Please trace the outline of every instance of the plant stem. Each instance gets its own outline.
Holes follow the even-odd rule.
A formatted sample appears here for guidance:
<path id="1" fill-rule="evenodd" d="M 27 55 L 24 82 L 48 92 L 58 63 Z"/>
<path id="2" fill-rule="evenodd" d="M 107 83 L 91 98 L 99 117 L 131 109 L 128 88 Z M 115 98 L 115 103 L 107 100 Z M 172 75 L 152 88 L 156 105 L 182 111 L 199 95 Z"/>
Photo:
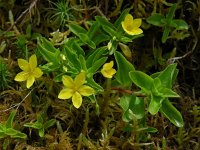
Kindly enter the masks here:
<path id="1" fill-rule="evenodd" d="M 106 88 L 104 93 L 103 94 L 103 102 L 101 106 L 101 110 L 103 111 L 101 111 L 103 116 L 105 117 L 107 113 L 107 110 L 109 109 L 107 109 L 109 105 L 110 99 L 111 85 L 111 79 L 107 79 L 106 82 Z"/>

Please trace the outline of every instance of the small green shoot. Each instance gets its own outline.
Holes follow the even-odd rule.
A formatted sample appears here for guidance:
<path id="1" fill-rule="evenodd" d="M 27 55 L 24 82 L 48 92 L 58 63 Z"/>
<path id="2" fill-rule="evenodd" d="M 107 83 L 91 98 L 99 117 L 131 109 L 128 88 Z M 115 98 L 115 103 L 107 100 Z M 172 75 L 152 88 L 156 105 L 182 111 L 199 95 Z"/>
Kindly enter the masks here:
<path id="1" fill-rule="evenodd" d="M 13 120 L 15 116 L 16 112 L 15 110 L 11 112 L 5 124 L 6 125 L 4 125 L 0 123 L 0 138 L 4 138 L 8 136 L 12 138 L 20 138 L 24 139 L 26 138 L 26 134 L 23 133 L 19 131 L 14 129 L 13 126 Z"/>
<path id="2" fill-rule="evenodd" d="M 56 123 L 56 119 L 52 119 L 46 122 L 44 122 L 44 120 L 41 115 L 38 115 L 37 120 L 36 122 L 32 123 L 27 123 L 23 125 L 26 127 L 33 128 L 38 130 L 39 135 L 42 139 L 44 136 L 45 130 L 52 126 Z"/>
<path id="3" fill-rule="evenodd" d="M 154 74 L 155 79 L 150 76 L 140 71 L 131 71 L 129 74 L 131 79 L 134 84 L 141 88 L 141 92 L 145 94 L 148 97 L 149 101 L 148 111 L 153 115 L 154 115 L 159 111 L 165 115 L 173 124 L 179 127 L 183 127 L 183 120 L 181 115 L 179 111 L 175 109 L 175 108 L 170 102 L 167 98 L 176 98 L 180 96 L 175 92 L 171 90 L 173 84 L 176 78 L 178 71 L 176 68 L 176 64 L 171 64 L 163 71 L 158 73 L 156 77 Z M 172 114 L 173 111 L 173 116 Z"/>
<path id="4" fill-rule="evenodd" d="M 176 28 L 176 30 L 186 30 L 190 27 L 188 25 L 184 20 L 180 19 L 173 19 L 174 15 L 175 15 L 175 11 L 177 7 L 177 4 L 173 4 L 170 9 L 167 15 L 166 16 L 166 17 L 163 15 L 159 13 L 156 13 L 152 15 L 148 18 L 147 17 L 147 22 L 150 24 L 161 27 L 164 27 L 164 29 L 162 37 L 162 43 L 165 43 L 167 41 L 170 30 L 170 28 Z"/>

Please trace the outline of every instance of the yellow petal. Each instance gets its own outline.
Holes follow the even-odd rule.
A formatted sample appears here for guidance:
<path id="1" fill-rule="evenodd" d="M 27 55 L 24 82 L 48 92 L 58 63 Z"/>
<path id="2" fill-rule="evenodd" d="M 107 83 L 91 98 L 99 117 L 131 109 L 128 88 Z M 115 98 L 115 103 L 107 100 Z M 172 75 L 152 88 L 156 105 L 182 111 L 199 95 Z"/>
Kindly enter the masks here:
<path id="1" fill-rule="evenodd" d="M 111 60 L 110 63 L 106 63 L 103 65 L 103 69 L 107 70 L 112 68 L 114 64 L 113 60 L 112 62 Z"/>
<path id="2" fill-rule="evenodd" d="M 139 28 L 134 28 L 128 31 L 126 31 L 128 34 L 133 35 L 138 35 L 144 32 Z"/>
<path id="3" fill-rule="evenodd" d="M 64 88 L 66 89 L 62 89 L 59 94 L 58 97 L 60 99 L 67 99 L 71 98 L 73 94 L 73 90 L 68 88 Z"/>
<path id="4" fill-rule="evenodd" d="M 29 78 L 29 73 L 28 73 L 24 71 L 23 71 L 19 73 L 15 76 L 14 80 L 16 81 L 20 81 L 18 82 L 23 81 L 27 80 L 28 76 Z"/>
<path id="5" fill-rule="evenodd" d="M 36 78 L 40 78 L 41 77 L 43 73 L 40 68 L 35 68 L 33 72 L 33 76 Z"/>
<path id="6" fill-rule="evenodd" d="M 72 100 L 74 107 L 78 108 L 77 109 L 81 106 L 82 102 L 82 96 L 77 92 L 75 92 L 72 97 Z"/>
<path id="7" fill-rule="evenodd" d="M 132 15 L 128 14 L 127 14 L 124 20 L 123 22 L 122 20 L 122 27 L 125 31 L 126 33 L 126 30 L 129 30 L 134 27 L 133 24 L 133 19 Z"/>
<path id="8" fill-rule="evenodd" d="M 143 33 L 143 31 L 138 27 L 140 27 L 142 23 L 142 19 L 138 18 L 139 19 L 133 19 L 132 15 L 128 14 L 125 18 L 123 22 L 122 23 L 122 27 L 127 34 L 132 35 L 137 35 Z"/>
<path id="9" fill-rule="evenodd" d="M 37 66 L 37 58 L 35 54 L 33 54 L 29 59 L 29 63 L 32 70 L 36 68 Z"/>
<path id="10" fill-rule="evenodd" d="M 133 20 L 133 16 L 131 14 L 127 14 L 124 20 L 124 23 L 127 24 L 132 24 Z"/>
<path id="11" fill-rule="evenodd" d="M 27 61 L 23 59 L 18 59 L 18 64 L 20 68 L 24 71 L 29 71 L 30 67 L 28 61 Z"/>
<path id="12" fill-rule="evenodd" d="M 138 18 L 139 19 L 134 19 L 132 25 L 133 27 L 138 28 L 140 27 L 142 23 L 142 19 Z"/>
<path id="13" fill-rule="evenodd" d="M 101 72 L 104 77 L 108 78 L 112 78 L 113 76 L 116 72 L 116 70 L 112 68 L 113 69 L 107 70 L 102 69 Z"/>
<path id="14" fill-rule="evenodd" d="M 29 88 L 32 86 L 35 80 L 35 79 L 32 75 L 30 76 L 29 76 L 27 80 L 26 87 Z"/>
<path id="15" fill-rule="evenodd" d="M 93 94 L 94 94 L 95 90 L 94 92 L 94 89 L 88 86 L 84 85 L 82 85 L 78 90 L 79 93 L 84 96 L 89 96 Z"/>
<path id="16" fill-rule="evenodd" d="M 77 89 L 82 85 L 85 83 L 85 72 L 80 72 L 82 73 L 79 73 L 76 77 L 74 81 L 74 83 L 77 88 Z"/>
<path id="17" fill-rule="evenodd" d="M 62 79 L 63 83 L 66 87 L 73 88 L 74 87 L 74 83 L 73 79 L 69 76 L 65 75 L 66 76 L 62 76 Z"/>

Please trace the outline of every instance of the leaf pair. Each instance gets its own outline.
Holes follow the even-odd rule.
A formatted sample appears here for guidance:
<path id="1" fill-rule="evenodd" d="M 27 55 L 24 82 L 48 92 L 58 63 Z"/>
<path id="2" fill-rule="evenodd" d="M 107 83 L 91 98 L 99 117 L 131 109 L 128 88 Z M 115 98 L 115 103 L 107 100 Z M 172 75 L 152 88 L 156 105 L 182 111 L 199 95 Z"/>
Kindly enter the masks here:
<path id="1" fill-rule="evenodd" d="M 27 123 L 23 125 L 26 127 L 28 127 L 33 128 L 38 130 L 39 134 L 40 137 L 44 137 L 44 133 L 46 129 L 52 126 L 56 123 L 56 119 L 52 119 L 46 122 L 45 123 L 41 115 L 38 115 L 37 120 L 36 122 L 32 123 Z"/>
<path id="2" fill-rule="evenodd" d="M 120 98 L 120 105 L 122 108 L 124 112 L 122 118 L 125 122 L 129 122 L 130 121 L 134 119 L 132 118 L 140 119 L 144 117 L 145 113 L 144 103 L 144 99 L 137 97 L 134 95 L 126 95 Z"/>
<path id="3" fill-rule="evenodd" d="M 52 43 L 45 38 L 44 37 L 40 37 L 39 39 L 38 37 L 38 45 L 37 47 L 39 52 L 48 63 L 41 68 L 45 71 L 43 72 L 49 72 L 54 71 L 59 68 L 61 63 L 60 58 L 60 50 L 55 48 Z"/>
<path id="4" fill-rule="evenodd" d="M 4 138 L 8 136 L 10 136 L 12 138 L 23 138 L 23 139 L 27 137 L 26 134 L 23 133 L 17 130 L 13 129 L 13 120 L 15 116 L 16 112 L 15 110 L 11 112 L 7 120 L 5 125 L 4 125 L 0 123 L 0 138 Z"/>
<path id="5" fill-rule="evenodd" d="M 143 72 L 139 71 L 130 71 L 129 75 L 134 84 L 141 88 L 143 93 L 145 93 L 149 99 L 150 100 L 148 110 L 152 115 L 155 115 L 159 110 L 174 124 L 179 127 L 183 126 L 183 120 L 181 115 L 179 111 L 172 105 L 168 99 L 170 97 L 179 97 L 179 95 L 175 93 L 175 92 L 171 90 L 173 84 L 176 78 L 178 71 L 176 68 L 176 64 L 171 64 L 163 71 L 158 73 L 151 76 L 149 76 Z"/>
<path id="6" fill-rule="evenodd" d="M 185 30 L 189 28 L 187 23 L 184 20 L 180 19 L 173 19 L 177 5 L 178 4 L 173 4 L 168 13 L 166 16 L 166 17 L 163 15 L 159 13 L 156 13 L 151 16 L 148 19 L 147 17 L 147 22 L 153 25 L 157 26 L 164 27 L 164 29 L 162 37 L 162 43 L 165 43 L 168 37 L 170 30 L 171 27 L 176 28 L 176 30 Z"/>

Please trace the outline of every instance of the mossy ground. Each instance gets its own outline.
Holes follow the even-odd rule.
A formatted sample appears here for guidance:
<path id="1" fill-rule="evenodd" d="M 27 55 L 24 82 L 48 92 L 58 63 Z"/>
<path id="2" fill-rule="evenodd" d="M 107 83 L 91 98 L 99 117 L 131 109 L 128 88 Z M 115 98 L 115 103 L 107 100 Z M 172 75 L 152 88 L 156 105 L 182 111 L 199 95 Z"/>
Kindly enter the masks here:
<path id="1" fill-rule="evenodd" d="M 122 149 L 126 150 L 131 149 L 161 149 L 166 150 L 175 149 L 196 150 L 200 149 L 200 52 L 200 23 L 199 19 L 200 13 L 200 3 L 196 0 L 161 1 L 155 0 L 150 1 L 128 0 L 106 0 L 96 1 L 90 0 L 86 1 L 64 0 L 57 1 L 35 0 L 30 1 L 24 0 L 1 0 L 0 5 L 0 70 L 0 122 L 5 122 L 11 109 L 19 109 L 15 118 L 15 129 L 20 129 L 29 136 L 26 140 L 21 140 L 11 139 L 8 149 L 22 150 L 29 149 L 53 149 L 57 150 L 74 149 Z M 101 15 L 105 16 L 111 21 L 116 20 L 122 10 L 131 7 L 131 14 L 136 18 L 143 18 L 142 28 L 144 32 L 144 37 L 135 40 L 129 46 L 132 51 L 133 55 L 131 62 L 135 65 L 137 69 L 150 73 L 162 70 L 168 64 L 168 60 L 175 57 L 178 64 L 179 73 L 174 89 L 182 97 L 179 99 L 174 99 L 173 103 L 183 116 L 185 124 L 183 128 L 177 128 L 160 114 L 148 117 L 147 120 L 149 126 L 157 128 L 159 132 L 150 134 L 144 137 L 143 131 L 139 128 L 137 121 L 134 122 L 132 132 L 127 132 L 123 130 L 128 125 L 122 121 L 122 111 L 117 103 L 113 103 L 103 115 L 96 115 L 94 104 L 88 105 L 84 105 L 78 110 L 65 101 L 58 100 L 56 95 L 59 91 L 60 87 L 47 77 L 43 79 L 48 89 L 37 88 L 37 86 L 31 90 L 27 90 L 21 83 L 19 84 L 14 81 L 14 77 L 19 70 L 17 66 L 17 58 L 26 58 L 27 53 L 32 53 L 36 47 L 36 38 L 38 33 L 45 37 L 50 38 L 50 33 L 59 29 L 67 34 L 67 23 L 74 21 L 87 28 L 86 21 L 93 19 L 95 15 Z M 170 37 L 165 44 L 161 43 L 161 38 L 163 29 L 149 25 L 145 20 L 154 11 L 166 14 L 169 7 L 167 5 L 178 1 L 180 7 L 177 9 L 175 17 L 186 21 L 189 25 L 188 31 L 170 31 Z M 45 138 L 40 138 L 35 130 L 29 130 L 29 128 L 20 128 L 24 123 L 33 121 L 39 112 L 47 112 L 48 118 L 57 118 L 57 123 L 46 131 Z M 0 139 L 0 146 L 1 148 L 4 139 Z"/>

